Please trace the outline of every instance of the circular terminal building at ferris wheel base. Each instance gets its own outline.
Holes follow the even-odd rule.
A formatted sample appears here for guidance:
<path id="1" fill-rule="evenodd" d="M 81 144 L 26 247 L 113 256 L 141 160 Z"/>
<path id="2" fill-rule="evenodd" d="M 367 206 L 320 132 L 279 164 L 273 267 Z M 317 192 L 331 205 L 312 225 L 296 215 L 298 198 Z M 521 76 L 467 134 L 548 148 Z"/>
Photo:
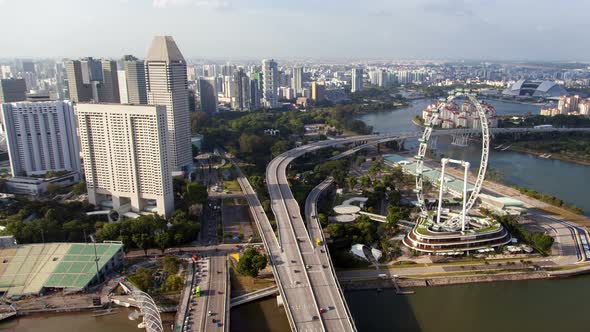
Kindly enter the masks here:
<path id="1" fill-rule="evenodd" d="M 404 245 L 419 252 L 447 255 L 460 255 L 466 252 L 472 252 L 476 251 L 481 252 L 495 250 L 493 248 L 505 245 L 511 243 L 511 236 L 501 224 L 490 219 L 470 216 L 469 228 L 464 231 L 459 230 L 455 231 L 447 231 L 437 227 L 437 224 L 429 218 L 419 217 L 417 224 L 403 240 Z"/>

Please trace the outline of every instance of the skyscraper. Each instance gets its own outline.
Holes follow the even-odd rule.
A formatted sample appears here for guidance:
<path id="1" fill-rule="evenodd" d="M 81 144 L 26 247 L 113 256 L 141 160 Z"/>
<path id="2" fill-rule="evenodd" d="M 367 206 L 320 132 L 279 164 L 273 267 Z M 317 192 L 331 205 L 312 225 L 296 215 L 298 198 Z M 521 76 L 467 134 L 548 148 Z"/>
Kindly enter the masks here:
<path id="1" fill-rule="evenodd" d="M 80 171 L 79 148 L 76 133 L 73 108 L 71 102 L 52 101 L 50 102 L 27 102 L 7 103 L 0 105 L 2 123 L 4 123 L 12 175 L 17 176 L 43 175 L 48 171 Z"/>
<path id="2" fill-rule="evenodd" d="M 110 104 L 78 104 L 76 108 L 82 156 L 84 160 L 84 166 L 89 202 L 95 205 L 112 199 L 112 207 L 121 212 L 131 211 L 136 212 L 154 212 L 167 218 L 173 213 L 174 203 L 170 165 L 168 158 L 167 119 L 165 106 L 122 105 Z"/>
<path id="3" fill-rule="evenodd" d="M 320 83 L 316 81 L 312 81 L 312 97 L 311 99 L 316 102 L 323 101 L 325 98 L 325 85 Z"/>
<path id="4" fill-rule="evenodd" d="M 216 83 L 214 77 L 210 77 L 206 78 L 200 78 L 199 83 L 199 91 L 200 99 L 201 111 L 208 113 L 214 113 L 218 111 L 217 107 L 218 103 L 217 100 Z"/>
<path id="5" fill-rule="evenodd" d="M 303 72 L 303 68 L 301 67 L 295 67 L 293 68 L 292 81 L 292 87 L 295 91 L 296 94 L 300 94 L 302 92 Z"/>
<path id="6" fill-rule="evenodd" d="M 248 76 L 245 74 L 244 69 L 241 67 L 234 71 L 233 76 L 232 83 L 232 87 L 235 91 L 232 106 L 233 109 L 241 111 L 250 109 L 250 85 Z"/>
<path id="7" fill-rule="evenodd" d="M 381 87 L 383 87 L 387 85 L 388 83 L 388 73 L 384 70 L 379 70 L 377 76 L 377 85 Z"/>
<path id="8" fill-rule="evenodd" d="M 123 104 L 129 104 L 129 99 L 127 87 L 127 79 L 125 70 L 117 70 L 117 76 L 119 84 L 119 89 L 120 103 Z"/>
<path id="9" fill-rule="evenodd" d="M 102 83 L 98 90 L 98 101 L 106 103 L 120 103 L 119 87 L 118 83 L 117 70 L 117 66 L 116 61 L 112 60 L 103 59 L 101 60 L 102 78 Z"/>
<path id="10" fill-rule="evenodd" d="M 258 79 L 251 79 L 250 82 L 250 103 L 251 101 L 250 107 L 252 110 L 256 110 L 260 108 L 260 93 Z"/>
<path id="11" fill-rule="evenodd" d="M 351 92 L 361 91 L 363 88 L 363 69 L 361 68 L 353 68 L 352 71 L 352 82 Z"/>
<path id="12" fill-rule="evenodd" d="M 0 103 L 4 103 L 22 101 L 26 100 L 26 90 L 27 92 L 26 84 L 24 79 L 16 79 L 12 78 L 10 79 L 0 79 Z"/>
<path id="13" fill-rule="evenodd" d="M 262 93 L 263 103 L 265 107 L 270 108 L 274 108 L 278 107 L 278 98 L 277 94 L 278 84 L 278 66 L 276 62 L 272 59 L 263 59 L 262 62 L 262 77 L 263 75 Z"/>
<path id="14" fill-rule="evenodd" d="M 77 60 L 70 60 L 66 62 L 66 70 L 68 82 L 69 95 L 69 99 L 75 102 L 89 102 L 92 98 L 92 91 L 90 85 L 84 83 L 84 78 L 82 66 L 81 61 Z"/>
<path id="15" fill-rule="evenodd" d="M 68 60 L 66 63 L 66 69 L 70 99 L 76 102 L 84 102 L 93 101 L 98 102 L 119 103 L 120 101 L 116 62 L 112 60 L 98 60 L 88 57 L 81 60 Z"/>
<path id="16" fill-rule="evenodd" d="M 95 59 L 91 57 L 85 57 L 80 60 L 82 72 L 82 79 L 84 84 L 91 84 L 92 81 L 97 81 L 101 82 L 103 80 L 102 69 L 102 65 L 100 60 Z"/>
<path id="17" fill-rule="evenodd" d="M 149 105 L 162 105 L 166 107 L 170 155 L 171 169 L 179 170 L 192 165 L 192 156 L 188 92 L 186 63 L 172 36 L 156 36 L 153 40 L 145 60 L 146 82 L 146 87 Z"/>
<path id="18" fill-rule="evenodd" d="M 145 65 L 143 60 L 139 60 L 133 56 L 129 55 L 126 55 L 123 60 L 123 64 L 125 72 L 128 98 L 128 103 L 132 104 L 143 105 L 147 104 L 146 82 L 145 69 Z"/>

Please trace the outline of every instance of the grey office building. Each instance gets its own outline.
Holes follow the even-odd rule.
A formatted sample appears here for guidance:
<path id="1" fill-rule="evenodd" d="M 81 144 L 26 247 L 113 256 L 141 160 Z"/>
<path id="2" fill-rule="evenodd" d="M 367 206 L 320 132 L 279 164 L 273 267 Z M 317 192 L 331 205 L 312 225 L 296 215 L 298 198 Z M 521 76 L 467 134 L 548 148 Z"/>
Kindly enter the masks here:
<path id="1" fill-rule="evenodd" d="M 199 87 L 200 103 L 201 111 L 208 113 L 214 113 L 218 110 L 217 106 L 218 106 L 216 86 L 216 81 L 214 77 L 210 77 L 206 78 L 199 78 Z"/>
<path id="2" fill-rule="evenodd" d="M 88 101 L 111 103 L 119 103 L 120 101 L 116 62 L 112 60 L 98 60 L 91 58 L 85 58 L 81 60 L 68 60 L 66 63 L 66 69 L 70 99 L 75 102 L 90 102 Z"/>
<path id="3" fill-rule="evenodd" d="M 116 61 L 103 59 L 101 61 L 102 75 L 103 79 L 98 91 L 99 102 L 110 103 L 120 103 L 119 87 L 118 85 L 117 66 Z"/>
<path id="4" fill-rule="evenodd" d="M 66 72 L 68 81 L 69 99 L 75 102 L 87 102 L 92 100 L 92 90 L 90 84 L 84 84 L 84 76 L 81 61 L 77 60 L 70 60 L 66 62 Z"/>
<path id="5" fill-rule="evenodd" d="M 139 60 L 135 57 L 130 55 L 126 55 L 123 60 L 123 65 L 126 79 L 128 100 L 129 104 L 145 105 L 148 103 L 147 98 L 146 86 L 145 65 L 143 60 Z M 119 82 L 119 84 L 125 84 L 125 82 Z"/>
<path id="6" fill-rule="evenodd" d="M 250 109 L 252 110 L 256 110 L 260 108 L 260 96 L 259 83 L 257 79 L 251 79 L 250 82 Z"/>
<path id="7" fill-rule="evenodd" d="M 22 101 L 26 100 L 26 84 L 24 79 L 0 79 L 0 103 L 4 103 Z"/>

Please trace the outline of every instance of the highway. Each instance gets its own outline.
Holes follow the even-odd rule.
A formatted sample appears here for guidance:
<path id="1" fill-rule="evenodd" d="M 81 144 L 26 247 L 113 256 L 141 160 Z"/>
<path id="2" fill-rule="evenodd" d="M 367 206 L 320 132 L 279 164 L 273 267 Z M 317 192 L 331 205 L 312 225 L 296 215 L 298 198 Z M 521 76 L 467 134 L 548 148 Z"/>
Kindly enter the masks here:
<path id="1" fill-rule="evenodd" d="M 294 159 L 306 153 L 325 147 L 379 137 L 374 135 L 368 136 L 317 142 L 288 151 L 278 156 L 268 164 L 266 178 L 271 200 L 271 206 L 277 221 L 280 244 L 285 255 L 289 258 L 289 278 L 296 278 L 307 290 L 303 298 L 297 298 L 297 304 L 287 302 L 294 313 L 299 313 L 301 308 L 307 312 L 294 319 L 296 324 L 305 323 L 312 326 L 314 330 L 335 331 L 355 331 L 356 329 L 332 269 L 331 261 L 327 255 L 327 249 L 324 245 L 316 246 L 312 240 L 301 215 L 299 206 L 290 189 L 286 174 L 289 163 Z M 317 226 L 309 230 L 318 236 L 320 231 Z M 307 315 L 312 315 L 312 321 L 307 321 Z M 313 319 L 314 315 L 320 319 Z M 304 307 L 299 303 L 305 303 Z"/>
<path id="2" fill-rule="evenodd" d="M 224 252 L 218 251 L 214 251 L 209 258 L 209 281 L 208 286 L 205 290 L 201 290 L 203 296 L 207 297 L 206 311 L 208 316 L 205 320 L 203 329 L 200 331 L 219 331 L 221 326 L 225 330 L 229 331 L 229 307 L 228 303 L 229 295 L 229 289 L 227 265 L 227 260 Z"/>
<path id="3" fill-rule="evenodd" d="M 291 274 L 288 264 L 288 260 L 284 258 L 276 236 L 268 218 L 261 205 L 256 193 L 238 166 L 236 161 L 232 160 L 238 173 L 237 181 L 242 189 L 249 204 L 252 216 L 260 234 L 269 257 L 269 262 L 282 299 L 285 304 L 285 308 L 291 329 L 294 331 L 313 331 L 315 327 L 314 322 L 309 319 L 311 312 L 307 306 L 304 310 L 307 291 L 303 284 L 296 284 Z M 295 313 L 291 310 L 292 306 L 298 309 Z"/>
<path id="4" fill-rule="evenodd" d="M 318 254 L 320 262 L 324 268 L 323 272 L 326 276 L 325 277 L 326 283 L 335 282 L 335 286 L 340 296 L 335 299 L 337 301 L 338 309 L 334 311 L 330 310 L 324 314 L 324 318 L 330 320 L 332 315 L 337 315 L 337 318 L 341 319 L 344 317 L 352 317 L 349 309 L 346 303 L 332 264 L 330 255 L 325 244 L 326 243 L 322 227 L 318 218 L 318 214 L 317 203 L 323 191 L 329 188 L 333 182 L 333 178 L 328 178 L 312 189 L 306 199 L 305 206 L 305 214 L 309 236 L 315 244 L 317 240 L 321 240 L 322 245 Z M 342 316 L 342 312 L 346 314 L 346 316 Z"/>

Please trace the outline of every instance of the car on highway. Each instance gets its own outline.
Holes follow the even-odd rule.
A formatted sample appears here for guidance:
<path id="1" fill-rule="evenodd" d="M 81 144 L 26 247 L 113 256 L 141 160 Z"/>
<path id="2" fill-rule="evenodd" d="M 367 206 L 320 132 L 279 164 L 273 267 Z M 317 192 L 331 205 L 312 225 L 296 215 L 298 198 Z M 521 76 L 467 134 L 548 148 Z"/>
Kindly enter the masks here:
<path id="1" fill-rule="evenodd" d="M 321 314 L 325 313 L 327 310 L 324 308 L 320 308 L 319 311 Z"/>
<path id="2" fill-rule="evenodd" d="M 306 269 L 311 269 L 311 266 L 310 265 L 306 265 Z"/>
<path id="3" fill-rule="evenodd" d="M 296 273 L 299 273 L 300 271 L 296 269 L 294 269 L 295 274 Z"/>
<path id="4" fill-rule="evenodd" d="M 208 314 L 208 316 L 212 316 L 212 313 L 209 309 Z"/>

